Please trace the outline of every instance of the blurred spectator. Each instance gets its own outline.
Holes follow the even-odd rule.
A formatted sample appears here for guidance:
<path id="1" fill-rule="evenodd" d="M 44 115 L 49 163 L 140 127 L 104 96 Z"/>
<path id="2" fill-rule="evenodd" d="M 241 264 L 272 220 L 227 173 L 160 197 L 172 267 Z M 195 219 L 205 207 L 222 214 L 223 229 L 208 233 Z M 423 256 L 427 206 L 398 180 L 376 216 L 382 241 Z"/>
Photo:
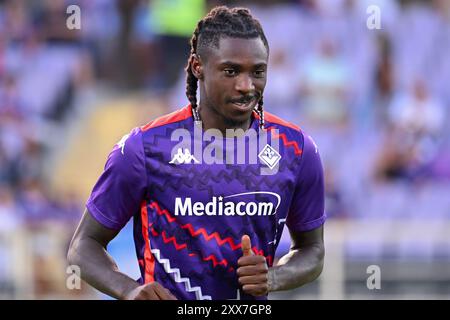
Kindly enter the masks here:
<path id="1" fill-rule="evenodd" d="M 288 57 L 287 52 L 280 48 L 274 47 L 269 58 L 269 68 L 270 76 L 268 77 L 267 84 L 264 94 L 264 99 L 265 105 L 270 112 L 273 112 L 282 117 L 292 117 L 298 113 L 298 109 L 300 98 L 299 92 L 300 90 L 300 84 L 298 74 L 292 71 L 293 66 L 292 62 Z"/>
<path id="2" fill-rule="evenodd" d="M 4 29 L 3 30 L 4 35 L 7 37 L 7 41 L 14 43 L 23 41 L 28 35 L 32 28 L 32 20 L 30 14 L 30 10 L 27 10 L 26 1 L 22 0 L 18 0 L 16 1 L 5 1 L 3 5 L 4 7 L 2 11 L 0 22 L 0 30 Z"/>
<path id="3" fill-rule="evenodd" d="M 15 117 L 19 117 L 24 111 L 24 105 L 21 99 L 17 86 L 16 78 L 11 74 L 5 73 L 5 74 L 0 85 L 0 116 L 10 117 L 9 116 Z"/>
<path id="4" fill-rule="evenodd" d="M 15 205 L 13 192 L 6 186 L 0 184 L 0 293 L 14 290 L 11 277 L 13 267 L 11 263 L 13 255 L 8 241 L 13 233 L 20 227 L 21 222 L 18 210 Z"/>
<path id="5" fill-rule="evenodd" d="M 430 165 L 438 153 L 440 138 L 443 128 L 445 117 L 444 107 L 440 100 L 430 94 L 423 79 L 417 79 L 414 83 L 412 89 L 408 92 L 399 94 L 390 106 L 389 111 L 390 128 L 387 133 L 386 140 L 381 153 L 378 165 L 378 176 L 391 179 L 403 178 L 408 180 L 418 178 L 422 178 L 429 173 Z"/>
<path id="6" fill-rule="evenodd" d="M 348 84 L 350 77 L 350 67 L 343 57 L 339 53 L 337 45 L 332 39 L 327 37 L 320 39 L 317 49 L 306 61 L 301 70 L 302 80 L 303 112 L 307 118 L 306 122 L 311 122 L 316 125 L 321 126 L 326 126 L 345 127 L 348 123 L 349 118 L 348 101 L 349 88 Z"/>
<path id="7" fill-rule="evenodd" d="M 375 105 L 374 115 L 378 125 L 383 126 L 388 120 L 388 106 L 391 101 L 392 95 L 394 91 L 394 73 L 390 40 L 387 34 L 383 33 L 377 38 L 378 42 L 379 58 L 376 66 L 375 75 L 375 88 L 376 92 L 374 105 Z"/>
<path id="8" fill-rule="evenodd" d="M 29 226 L 39 225 L 43 220 L 47 220 L 51 217 L 50 202 L 44 189 L 43 184 L 39 180 L 35 179 L 30 179 L 22 182 L 20 190 L 18 196 L 18 204 L 20 208 L 22 208 L 24 216 L 24 220 Z"/>
<path id="9" fill-rule="evenodd" d="M 20 179 L 19 173 L 16 169 L 15 164 L 23 155 L 25 150 L 24 123 L 21 119 L 10 115 L 3 115 L 0 119 L 0 157 L 3 161 L 3 164 L 1 168 L 2 172 L 1 176 L 4 180 L 0 182 L 6 183 L 15 187 Z"/>
<path id="10" fill-rule="evenodd" d="M 0 235 L 4 234 L 8 234 L 15 231 L 19 226 L 22 221 L 21 220 L 20 212 L 16 207 L 13 191 L 8 187 L 4 185 L 0 185 Z"/>
<path id="11" fill-rule="evenodd" d="M 197 23 L 204 15 L 206 10 L 206 0 L 174 0 L 170 1 L 160 0 L 152 0 L 150 6 L 154 23 L 154 32 L 158 37 L 158 41 L 161 59 L 159 63 L 160 70 L 158 74 L 160 87 L 164 89 L 169 89 L 174 85 L 178 77 L 183 71 L 190 53 L 190 46 L 189 41 L 192 35 L 193 30 L 195 30 Z"/>
<path id="12" fill-rule="evenodd" d="M 443 127 L 444 115 L 444 107 L 438 98 L 430 94 L 424 79 L 416 79 L 410 91 L 406 93 L 402 93 L 395 99 L 390 107 L 389 114 L 390 120 L 393 125 L 403 131 L 409 132 L 413 135 L 421 137 L 438 137 Z"/>
<path id="13" fill-rule="evenodd" d="M 42 39 L 43 39 L 49 43 L 71 42 L 75 42 L 79 41 L 80 35 L 80 31 L 76 29 L 71 30 L 66 27 L 66 22 L 68 15 L 65 13 L 68 5 L 65 0 L 44 0 L 41 7 L 36 11 L 35 20 L 36 25 L 40 31 Z"/>

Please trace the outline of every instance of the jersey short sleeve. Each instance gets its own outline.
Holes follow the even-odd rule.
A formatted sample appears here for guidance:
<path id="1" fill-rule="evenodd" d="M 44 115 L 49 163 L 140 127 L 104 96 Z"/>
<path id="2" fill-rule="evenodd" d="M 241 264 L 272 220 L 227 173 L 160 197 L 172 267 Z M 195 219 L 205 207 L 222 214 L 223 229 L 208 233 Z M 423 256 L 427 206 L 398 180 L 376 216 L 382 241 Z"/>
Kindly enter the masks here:
<path id="1" fill-rule="evenodd" d="M 144 153 L 142 139 L 142 133 L 139 128 L 135 128 L 128 134 L 123 137 L 114 147 L 109 155 L 103 172 L 96 183 L 88 200 L 86 206 L 88 210 L 95 219 L 104 226 L 110 229 L 119 230 L 123 227 L 136 212 L 139 212 L 141 202 L 144 197 L 147 184 Z"/>
<path id="2" fill-rule="evenodd" d="M 318 149 L 312 138 L 303 132 L 303 148 L 302 157 L 293 198 L 288 214 L 286 223 L 288 228 L 292 231 L 307 231 L 312 230 L 322 225 L 326 219 L 326 215 L 324 211 L 324 180 L 323 167 Z"/>

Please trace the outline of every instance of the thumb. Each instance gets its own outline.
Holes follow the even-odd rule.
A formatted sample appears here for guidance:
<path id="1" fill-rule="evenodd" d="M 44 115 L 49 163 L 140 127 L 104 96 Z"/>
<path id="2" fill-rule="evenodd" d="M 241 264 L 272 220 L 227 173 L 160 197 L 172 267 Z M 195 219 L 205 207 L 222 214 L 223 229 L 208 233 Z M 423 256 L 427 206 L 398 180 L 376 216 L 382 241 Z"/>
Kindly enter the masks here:
<path id="1" fill-rule="evenodd" d="M 247 235 L 243 235 L 242 238 L 241 242 L 241 246 L 243 254 L 243 256 L 248 256 L 253 255 L 253 253 L 251 247 L 251 241 L 249 236 Z"/>

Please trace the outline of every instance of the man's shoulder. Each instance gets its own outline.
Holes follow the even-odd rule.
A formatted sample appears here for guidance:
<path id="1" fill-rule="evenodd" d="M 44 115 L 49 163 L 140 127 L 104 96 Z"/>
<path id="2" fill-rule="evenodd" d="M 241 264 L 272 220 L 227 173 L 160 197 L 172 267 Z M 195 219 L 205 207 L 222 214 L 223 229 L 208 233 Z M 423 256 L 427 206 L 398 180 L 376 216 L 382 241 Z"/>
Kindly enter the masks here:
<path id="1" fill-rule="evenodd" d="M 267 128 L 274 127 L 278 129 L 287 129 L 287 130 L 296 132 L 301 133 L 302 131 L 300 127 L 275 115 L 266 111 L 265 110 L 264 115 L 264 116 Z"/>
<path id="2" fill-rule="evenodd" d="M 264 112 L 265 120 L 265 126 L 266 130 L 275 132 L 277 129 L 279 137 L 283 140 L 295 141 L 296 142 L 303 146 L 304 137 L 304 133 L 302 129 L 298 126 L 275 115 L 268 112 Z"/>
<path id="3" fill-rule="evenodd" d="M 264 112 L 265 116 L 266 128 L 269 131 L 273 131 L 272 134 L 273 136 L 275 133 L 274 129 L 278 130 L 276 137 L 280 138 L 282 143 L 287 146 L 291 147 L 295 152 L 295 154 L 300 156 L 304 154 L 305 151 L 314 150 L 312 151 L 317 152 L 317 146 L 310 135 L 306 132 L 299 126 L 283 119 L 275 115 L 268 112 Z"/>
<path id="4" fill-rule="evenodd" d="M 141 161 L 143 154 L 142 133 L 139 127 L 135 127 L 128 133 L 122 136 L 120 140 L 115 144 L 108 158 L 115 163 L 120 163 L 124 164 L 129 163 L 136 161 Z"/>
<path id="5" fill-rule="evenodd" d="M 189 119 L 192 115 L 192 113 L 190 105 L 188 105 L 176 111 L 163 115 L 155 119 L 140 127 L 141 132 L 146 132 L 153 129 L 169 125 Z"/>

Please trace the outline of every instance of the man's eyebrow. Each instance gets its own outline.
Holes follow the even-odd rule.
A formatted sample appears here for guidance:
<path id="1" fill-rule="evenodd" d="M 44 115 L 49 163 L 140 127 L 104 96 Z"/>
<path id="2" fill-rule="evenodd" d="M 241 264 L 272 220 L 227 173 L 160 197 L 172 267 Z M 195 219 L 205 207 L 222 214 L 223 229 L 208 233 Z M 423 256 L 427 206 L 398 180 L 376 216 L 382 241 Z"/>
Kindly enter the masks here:
<path id="1" fill-rule="evenodd" d="M 220 63 L 219 66 L 224 67 L 222 66 L 237 67 L 242 67 L 242 65 L 238 63 L 230 61 L 224 61 Z M 252 66 L 254 68 L 259 68 L 264 67 L 262 68 L 267 68 L 267 63 L 261 62 L 262 63 L 258 63 Z"/>
<path id="2" fill-rule="evenodd" d="M 224 61 L 220 63 L 219 66 L 227 66 L 236 67 L 240 67 L 240 64 L 236 63 L 237 62 L 228 61 Z"/>
<path id="3" fill-rule="evenodd" d="M 258 68 L 264 67 L 262 68 L 267 68 L 267 63 L 259 63 L 257 64 L 253 67 Z"/>

